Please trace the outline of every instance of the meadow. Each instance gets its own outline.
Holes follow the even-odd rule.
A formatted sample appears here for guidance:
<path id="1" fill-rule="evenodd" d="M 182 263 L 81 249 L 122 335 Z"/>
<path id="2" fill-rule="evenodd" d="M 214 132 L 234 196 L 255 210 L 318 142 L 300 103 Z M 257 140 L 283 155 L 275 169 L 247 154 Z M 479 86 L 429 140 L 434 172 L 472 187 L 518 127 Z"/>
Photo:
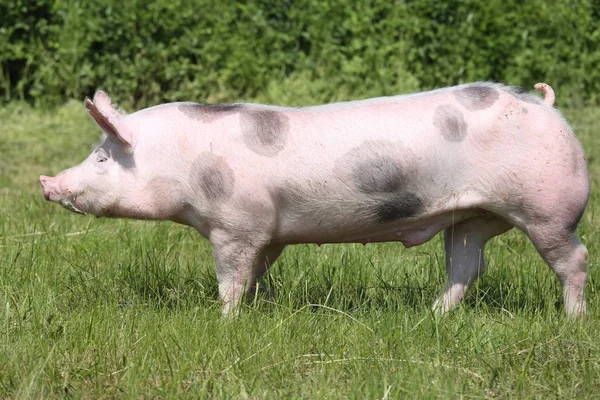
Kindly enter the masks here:
<path id="1" fill-rule="evenodd" d="M 171 223 L 98 219 L 76 215 L 44 200 L 37 176 L 54 174 L 83 160 L 101 135 L 78 100 L 49 110 L 37 109 L 15 101 L 0 109 L 0 398 L 265 398 L 422 398 L 467 399 L 600 398 L 600 296 L 599 247 L 600 167 L 600 108 L 563 109 L 583 144 L 588 159 L 592 186 L 591 200 L 577 232 L 589 250 L 588 315 L 584 320 L 570 320 L 563 313 L 560 285 L 526 237 L 516 229 L 491 241 L 487 247 L 488 272 L 471 288 L 464 303 L 448 315 L 438 316 L 429 309 L 445 278 L 442 235 L 419 247 L 404 250 L 402 244 L 301 246 L 289 247 L 262 282 L 276 294 L 271 298 L 261 295 L 244 305 L 239 318 L 222 318 L 217 299 L 217 284 L 209 244 L 192 229 Z"/>

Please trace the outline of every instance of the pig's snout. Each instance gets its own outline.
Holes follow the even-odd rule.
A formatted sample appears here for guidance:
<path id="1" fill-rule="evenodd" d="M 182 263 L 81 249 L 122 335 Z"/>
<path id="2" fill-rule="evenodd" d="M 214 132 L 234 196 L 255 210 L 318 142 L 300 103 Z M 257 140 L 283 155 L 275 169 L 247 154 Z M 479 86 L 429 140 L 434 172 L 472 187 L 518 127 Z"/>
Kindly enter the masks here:
<path id="1" fill-rule="evenodd" d="M 41 175 L 39 179 L 43 189 L 45 199 L 49 201 L 53 200 L 52 196 L 56 194 L 55 185 L 55 178 L 42 175 Z"/>
<path id="2" fill-rule="evenodd" d="M 45 199 L 53 202 L 57 202 L 65 208 L 76 213 L 84 214 L 86 213 L 76 206 L 74 197 L 72 193 L 69 189 L 65 189 L 64 185 L 65 183 L 63 177 L 59 175 L 58 177 L 50 177 L 42 175 L 39 179 L 43 189 Z"/>

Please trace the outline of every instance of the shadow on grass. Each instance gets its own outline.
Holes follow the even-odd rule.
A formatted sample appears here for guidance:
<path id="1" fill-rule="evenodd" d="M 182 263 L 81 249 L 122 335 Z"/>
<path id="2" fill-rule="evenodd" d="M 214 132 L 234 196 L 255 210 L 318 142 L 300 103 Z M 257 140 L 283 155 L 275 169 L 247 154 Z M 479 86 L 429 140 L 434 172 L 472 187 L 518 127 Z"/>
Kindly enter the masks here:
<path id="1" fill-rule="evenodd" d="M 340 276 L 313 270 L 282 278 L 278 272 L 267 274 L 262 283 L 273 296 L 259 292 L 256 301 L 247 300 L 246 304 L 265 311 L 273 307 L 280 306 L 297 309 L 313 304 L 317 310 L 324 306 L 347 312 L 421 310 L 429 310 L 439 291 L 439 284 L 432 280 L 423 283 L 414 278 L 399 275 L 391 281 L 402 282 L 398 285 L 389 284 L 375 277 Z M 102 281 L 88 279 L 95 273 L 79 268 L 74 270 L 67 280 L 72 301 L 80 306 L 86 303 L 108 302 L 117 301 L 122 308 L 141 301 L 151 307 L 166 308 L 175 308 L 199 306 L 214 306 L 218 301 L 218 286 L 214 271 L 175 264 L 170 264 L 160 257 L 147 256 L 140 261 L 118 266 L 115 277 Z M 516 314 L 526 312 L 540 312 L 551 308 L 558 311 L 562 304 L 560 293 L 544 284 L 525 285 L 496 279 L 481 279 L 476 286 L 468 291 L 463 306 L 474 309 L 479 308 L 488 312 Z"/>
<path id="2" fill-rule="evenodd" d="M 135 299 L 160 308 L 169 308 L 186 307 L 194 305 L 202 305 L 206 306 L 216 303 L 218 296 L 218 285 L 214 273 L 204 270 L 197 270 L 178 265 L 171 265 L 152 258 L 148 256 L 143 262 L 125 265 L 119 268 L 118 283 L 124 287 L 120 294 L 120 302 L 126 303 Z"/>
<path id="3" fill-rule="evenodd" d="M 173 309 L 178 307 L 209 306 L 214 305 L 218 297 L 218 286 L 214 272 L 192 268 L 187 268 L 183 265 L 167 263 L 163 260 L 149 255 L 138 262 L 120 264 L 104 276 L 100 277 L 95 266 L 78 266 L 72 264 L 73 268 L 65 279 L 64 291 L 67 304 L 71 308 L 84 307 L 91 307 L 99 303 L 112 303 L 117 302 L 120 307 L 126 308 L 138 303 L 142 303 L 150 307 Z"/>
<path id="4" fill-rule="evenodd" d="M 561 293 L 552 287 L 545 285 L 540 286 L 536 285 L 525 285 L 512 282 L 493 280 L 487 280 L 483 280 L 480 284 L 468 291 L 464 301 L 466 307 L 476 308 L 483 307 L 492 312 L 508 312 L 512 314 L 527 312 L 538 313 L 544 311 L 559 311 L 563 305 Z"/>
<path id="5" fill-rule="evenodd" d="M 346 286 L 342 288 L 312 287 L 295 297 L 293 293 L 276 293 L 275 299 L 264 299 L 268 302 L 272 302 L 276 305 L 286 305 L 298 309 L 312 304 L 315 310 L 319 310 L 323 305 L 341 311 L 348 312 L 383 311 L 387 310 L 392 311 L 411 310 L 416 312 L 430 309 L 438 293 L 438 288 L 431 286 L 396 286 L 386 285 L 371 287 Z M 468 291 L 462 306 L 472 309 L 480 309 L 492 314 L 508 313 L 512 314 L 533 313 L 543 312 L 548 310 L 557 311 L 562 307 L 562 301 L 559 294 L 554 298 L 550 297 L 548 289 L 544 291 L 523 287 L 516 284 L 502 282 L 496 285 L 490 284 L 481 285 Z M 290 297 L 294 299 L 290 305 Z"/>

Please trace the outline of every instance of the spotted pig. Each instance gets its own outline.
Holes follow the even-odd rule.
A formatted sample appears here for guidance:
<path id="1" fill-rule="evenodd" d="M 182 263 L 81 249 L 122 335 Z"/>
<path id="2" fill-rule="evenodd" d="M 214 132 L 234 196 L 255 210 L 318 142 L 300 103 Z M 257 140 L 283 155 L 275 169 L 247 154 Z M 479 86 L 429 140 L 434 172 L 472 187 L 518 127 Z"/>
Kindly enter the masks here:
<path id="1" fill-rule="evenodd" d="M 250 104 L 218 104 L 172 103 L 149 108 L 128 115 L 116 109 L 102 90 L 84 105 L 106 137 L 84 162 L 53 177 L 40 176 L 45 198 L 76 212 L 105 217 L 170 220 L 193 227 L 212 244 L 224 314 L 236 309 L 242 297 L 274 262 L 287 245 L 302 243 L 361 243 L 398 241 L 409 247 L 425 243 L 444 230 L 447 282 L 433 306 L 442 313 L 459 304 L 466 290 L 485 271 L 484 248 L 488 240 L 515 227 L 526 233 L 563 285 L 565 310 L 569 315 L 584 315 L 587 250 L 574 234 L 589 197 L 588 171 L 582 148 L 569 125 L 553 106 L 555 97 L 550 85 L 536 84 L 544 98 L 496 83 L 474 83 L 427 92 L 310 107 L 292 108 Z"/>

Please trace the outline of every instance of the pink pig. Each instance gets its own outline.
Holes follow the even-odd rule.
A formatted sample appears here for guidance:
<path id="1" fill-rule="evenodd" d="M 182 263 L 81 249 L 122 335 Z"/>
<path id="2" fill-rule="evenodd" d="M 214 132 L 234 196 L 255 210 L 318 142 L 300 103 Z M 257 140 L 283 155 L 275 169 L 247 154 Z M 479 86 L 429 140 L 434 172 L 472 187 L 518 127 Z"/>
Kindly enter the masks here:
<path id="1" fill-rule="evenodd" d="M 84 162 L 53 177 L 40 176 L 45 198 L 73 211 L 103 217 L 169 220 L 192 226 L 212 244 L 224 314 L 236 308 L 245 292 L 252 291 L 257 281 L 288 244 L 400 241 L 407 247 L 423 244 L 444 229 L 447 283 L 434 304 L 436 311 L 447 312 L 460 302 L 467 288 L 485 271 L 484 246 L 488 240 L 515 227 L 525 232 L 563 285 L 566 313 L 581 316 L 586 311 L 585 290 L 587 250 L 574 234 L 589 197 L 589 182 L 584 152 L 567 122 L 554 107 L 554 91 L 544 83 L 534 86 L 545 94 L 545 100 L 512 87 L 491 83 L 475 83 L 421 93 L 299 108 L 276 107 L 254 104 L 207 105 L 191 103 L 170 103 L 127 114 L 112 107 L 110 99 L 102 90 L 84 104 L 106 137 Z"/>

